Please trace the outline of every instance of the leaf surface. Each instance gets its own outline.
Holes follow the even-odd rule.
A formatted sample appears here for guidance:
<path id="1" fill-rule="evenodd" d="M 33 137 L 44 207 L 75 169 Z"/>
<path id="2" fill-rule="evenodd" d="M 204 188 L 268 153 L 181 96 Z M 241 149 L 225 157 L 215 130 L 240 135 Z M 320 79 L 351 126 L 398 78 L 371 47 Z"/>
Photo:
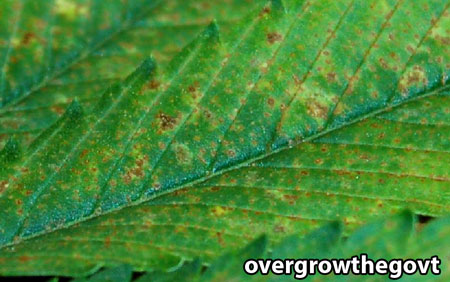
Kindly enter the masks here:
<path id="1" fill-rule="evenodd" d="M 271 275 L 265 276 L 258 274 L 251 276 L 244 273 L 242 266 L 248 258 L 259 259 L 263 258 L 280 259 L 332 259 L 341 258 L 346 259 L 365 253 L 370 259 L 375 260 L 382 258 L 386 260 L 416 258 L 428 259 L 437 255 L 442 261 L 439 267 L 442 273 L 438 276 L 432 275 L 429 269 L 427 275 L 416 274 L 412 276 L 404 274 L 403 278 L 407 278 L 411 281 L 434 281 L 438 279 L 444 281 L 450 275 L 447 257 L 450 251 L 448 248 L 449 220 L 448 216 L 430 223 L 423 230 L 417 231 L 414 227 L 413 217 L 408 212 L 365 225 L 353 233 L 347 239 L 341 236 L 339 224 L 328 224 L 309 233 L 304 237 L 300 238 L 296 235 L 285 237 L 282 241 L 271 248 L 266 248 L 264 236 L 253 241 L 242 250 L 235 252 L 230 252 L 215 261 L 201 274 L 197 269 L 195 263 L 187 264 L 178 270 L 170 273 L 156 272 L 146 274 L 138 279 L 139 282 L 150 281 L 166 281 L 170 277 L 176 277 L 182 281 L 238 281 L 242 280 L 257 281 L 295 281 L 294 274 L 288 275 Z M 377 275 L 351 275 L 326 275 L 327 280 L 334 281 L 372 281 L 382 279 L 387 279 L 387 276 Z M 317 274 L 306 277 L 306 281 L 322 281 L 324 276 Z M 183 277 L 183 273 L 190 276 Z"/>
<path id="2" fill-rule="evenodd" d="M 322 225 L 331 221 L 343 222 L 343 233 L 348 234 L 367 221 L 407 208 L 417 213 L 430 216 L 440 216 L 450 213 L 448 187 L 448 170 L 443 170 L 438 174 L 431 167 L 437 161 L 442 164 L 448 156 L 448 127 L 450 116 L 443 106 L 450 102 L 446 94 L 400 106 L 387 113 L 362 121 L 347 128 L 324 136 L 310 143 L 305 143 L 194 186 L 185 188 L 134 207 L 127 208 L 81 224 L 33 239 L 3 250 L 0 254 L 1 272 L 5 274 L 40 274 L 79 275 L 92 272 L 104 265 L 109 266 L 122 263 L 133 265 L 136 270 L 169 269 L 183 261 L 198 257 L 208 263 L 229 250 L 237 250 L 262 233 L 268 234 L 271 243 L 275 243 L 290 234 L 295 233 L 301 236 Z M 423 126 L 420 120 L 432 115 L 435 125 Z M 396 138 L 386 137 L 390 131 L 397 131 Z M 388 161 L 394 165 L 388 166 L 380 165 Z M 422 115 L 416 116 L 418 110 Z M 422 164 L 416 168 L 414 164 Z"/>
<path id="3" fill-rule="evenodd" d="M 70 48 L 56 43 L 52 48 L 52 53 L 61 53 L 60 60 L 67 59 L 67 66 L 48 70 L 45 78 L 31 89 L 16 89 L 16 94 L 0 91 L 4 96 L 13 95 L 10 102 L 0 109 L 0 144 L 4 143 L 12 135 L 23 144 L 28 144 L 41 132 L 52 124 L 64 111 L 68 104 L 75 98 L 88 110 L 95 106 L 104 90 L 113 83 L 119 82 L 147 57 L 152 53 L 161 69 L 214 18 L 222 24 L 222 30 L 229 26 L 224 22 L 234 22 L 259 5 L 240 1 L 224 4 L 222 0 L 215 1 L 213 6 L 207 1 L 163 1 L 134 1 L 136 5 L 147 7 L 142 12 L 129 14 L 127 20 L 119 17 L 125 17 L 126 5 L 131 5 L 131 1 L 124 5 L 115 0 L 113 5 L 104 7 L 103 1 L 81 2 L 74 4 L 69 1 L 53 1 L 62 7 L 52 7 L 51 1 L 47 1 L 42 7 L 37 7 L 33 1 L 7 1 L 1 4 L 9 9 L 16 2 L 17 9 L 23 9 L 15 36 L 9 24 L 2 26 L 2 32 L 17 44 L 8 48 L 9 61 L 5 61 L 5 69 L 9 70 L 18 64 L 31 73 L 26 77 L 23 72 L 5 71 L 4 76 L 5 85 L 12 79 L 17 79 L 19 87 L 22 80 L 28 81 L 30 76 L 38 78 L 45 67 L 45 60 L 41 63 L 32 62 L 36 65 L 32 69 L 28 68 L 29 63 L 34 58 L 30 55 L 22 56 L 15 53 L 28 52 L 38 52 L 46 47 L 46 37 L 61 41 L 65 30 L 78 33 L 80 38 L 71 43 Z M 98 9 L 91 8 L 96 18 L 109 17 L 114 21 L 114 26 L 93 26 L 88 32 L 85 28 L 92 24 L 89 20 L 79 20 L 75 23 L 68 22 L 65 15 L 51 19 L 52 28 L 43 33 L 41 29 L 29 31 L 28 15 L 34 13 L 32 21 L 45 22 L 48 14 L 57 14 L 71 8 L 84 9 L 85 14 L 90 11 L 89 5 L 99 6 Z M 82 48 L 86 53 L 71 60 L 67 56 Z M 97 45 L 85 50 L 87 40 L 98 41 Z M 99 36 L 104 33 L 109 34 L 102 42 Z M 20 95 L 19 90 L 27 92 Z M 8 14 L 12 19 L 14 14 Z"/>
<path id="4" fill-rule="evenodd" d="M 238 197 L 227 205 L 243 202 L 259 205 L 259 212 L 270 214 L 271 199 L 286 201 L 273 209 L 280 214 L 287 211 L 286 205 L 300 197 L 294 191 L 286 197 L 274 188 L 290 186 L 305 171 L 306 191 L 298 193 L 311 205 L 291 205 L 298 209 L 297 218 L 308 219 L 307 208 L 317 218 L 320 205 L 329 208 L 329 217 L 346 215 L 348 223 L 357 222 L 355 214 L 370 214 L 380 206 L 389 210 L 409 205 L 421 213 L 437 215 L 449 209 L 445 188 L 448 182 L 448 169 L 434 159 L 446 157 L 448 138 L 439 138 L 424 144 L 436 152 L 420 151 L 422 145 L 410 130 L 395 130 L 395 122 L 366 120 L 373 128 L 384 128 L 386 138 L 371 139 L 364 142 L 381 142 L 380 147 L 357 143 L 364 134 L 355 122 L 418 99 L 430 99 L 448 89 L 448 54 L 445 50 L 449 17 L 447 10 L 448 2 L 428 1 L 419 4 L 406 1 L 323 2 L 319 1 L 301 3 L 294 1 L 284 7 L 278 0 L 238 24 L 230 33 L 219 35 L 217 26 L 212 24 L 171 62 L 164 72 L 155 73 L 153 60 L 148 60 L 121 84 L 114 85 L 104 93 L 96 109 L 84 117 L 75 102 L 66 115 L 40 137 L 20 159 L 9 157 L 1 171 L 2 180 L 0 239 L 3 245 L 16 245 L 7 251 L 28 245 L 23 239 L 56 230 L 127 206 L 139 204 L 158 197 L 147 205 L 157 205 L 166 198 L 159 195 L 210 179 L 209 186 L 231 185 L 235 177 L 237 186 L 222 190 Z M 146 253 L 145 267 L 153 266 L 161 249 L 150 246 Z M 326 155 L 340 152 L 339 142 L 343 143 L 349 154 L 357 154 L 359 158 L 337 159 Z M 179 252 L 168 250 L 170 255 L 158 260 L 159 266 L 172 265 L 179 260 Z M 68 272 L 78 267 L 87 271 L 92 265 L 89 259 L 81 258 L 70 266 Z M 417 128 L 426 134 L 447 134 L 429 126 Z M 208 194 L 190 198 L 207 207 Z M 342 142 L 337 138 L 319 140 L 332 131 L 342 136 Z M 95 224 L 116 215 L 110 214 L 89 222 Z M 73 229 L 66 229 L 44 237 L 53 238 Z M 294 147 L 291 155 L 287 149 L 305 141 L 317 142 Z M 257 195 L 266 197 L 266 202 L 251 202 Z M 268 190 L 244 189 L 247 185 L 257 185 Z M 229 210 L 218 205 L 214 212 L 224 214 Z M 388 161 L 379 158 L 382 146 L 384 155 L 394 157 Z M 417 167 L 403 160 L 416 160 L 422 158 Z M 143 209 L 143 214 L 149 214 L 145 204 L 130 209 Z M 399 188 L 406 189 L 409 201 L 405 201 Z M 176 216 L 176 209 L 170 205 L 168 214 Z M 183 193 L 178 193 L 176 199 L 183 205 Z M 435 191 L 445 196 L 432 198 Z M 71 254 L 89 253 L 81 252 L 82 246 Z M 348 202 L 347 198 L 357 198 L 356 203 Z M 431 115 L 431 122 L 437 122 L 438 117 Z M 218 192 L 212 202 L 221 200 Z M 394 146 L 397 136 L 402 144 Z M 418 186 L 422 180 L 430 185 Z M 275 174 L 286 171 L 282 178 Z M 186 194 L 196 189 L 187 187 Z M 334 192 L 334 197 L 323 197 Z M 189 257 L 187 249 L 182 255 Z"/>

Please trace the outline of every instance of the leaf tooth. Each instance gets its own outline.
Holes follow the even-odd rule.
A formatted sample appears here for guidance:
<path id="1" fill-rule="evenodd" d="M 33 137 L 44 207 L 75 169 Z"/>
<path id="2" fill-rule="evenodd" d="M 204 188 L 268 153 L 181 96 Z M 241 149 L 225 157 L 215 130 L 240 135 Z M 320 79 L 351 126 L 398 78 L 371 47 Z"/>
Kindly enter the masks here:
<path id="1" fill-rule="evenodd" d="M 64 114 L 64 117 L 62 118 L 67 118 L 72 121 L 76 121 L 82 118 L 84 113 L 82 106 L 75 98 L 67 108 Z"/>
<path id="2" fill-rule="evenodd" d="M 149 58 L 144 59 L 140 66 L 130 75 L 126 78 L 126 80 L 122 83 L 123 85 L 134 84 L 133 81 L 138 81 L 147 80 L 152 73 L 153 73 L 156 68 L 156 62 L 153 57 L 149 57 Z"/>
<path id="3" fill-rule="evenodd" d="M 123 94 L 135 96 L 139 93 L 139 89 L 150 79 L 152 75 L 155 71 L 157 65 L 153 57 L 150 57 L 143 60 L 141 64 L 133 73 L 126 77 L 124 81 L 115 83 L 107 88 L 102 95 L 95 108 L 93 117 L 97 119 L 103 115 L 104 115 L 104 111 L 108 110 L 114 104 L 118 101 Z"/>
<path id="4" fill-rule="evenodd" d="M 210 24 L 206 27 L 201 36 L 206 39 L 210 39 L 214 41 L 219 41 L 220 39 L 220 32 L 219 27 L 216 20 L 214 20 L 216 19 L 212 20 Z"/>
<path id="5" fill-rule="evenodd" d="M 284 5 L 282 0 L 271 0 L 271 6 L 272 8 L 275 12 L 283 14 L 286 13 L 285 5 Z"/>
<path id="6" fill-rule="evenodd" d="M 21 149 L 19 143 L 15 138 L 11 137 L 6 143 L 4 147 L 0 152 L 0 162 L 4 163 L 8 163 L 12 162 L 16 160 L 20 157 L 21 153 Z"/>

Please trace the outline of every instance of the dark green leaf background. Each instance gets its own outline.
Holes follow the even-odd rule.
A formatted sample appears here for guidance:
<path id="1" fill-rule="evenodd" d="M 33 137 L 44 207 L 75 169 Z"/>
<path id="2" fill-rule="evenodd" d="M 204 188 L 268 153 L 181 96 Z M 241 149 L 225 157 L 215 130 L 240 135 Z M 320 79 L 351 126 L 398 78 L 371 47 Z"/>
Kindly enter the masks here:
<path id="1" fill-rule="evenodd" d="M 81 277 L 94 274 L 90 279 L 131 279 L 131 271 L 148 272 L 139 279 L 161 280 L 184 276 L 189 279 L 222 281 L 241 278 L 243 257 L 264 255 L 345 257 L 369 251 L 380 257 L 421 257 L 437 251 L 442 257 L 446 276 L 449 272 L 448 228 L 449 198 L 450 121 L 449 78 L 450 2 L 441 0 L 297 1 L 293 0 L 253 1 L 160 1 L 144 0 L 110 1 L 84 0 L 24 1 L 5 0 L 0 3 L 0 144 L 0 273 L 4 275 L 60 275 Z M 415 215 L 441 217 L 423 227 L 415 222 Z M 337 246 L 325 242 L 334 236 Z M 284 254 L 289 248 L 297 253 Z"/>

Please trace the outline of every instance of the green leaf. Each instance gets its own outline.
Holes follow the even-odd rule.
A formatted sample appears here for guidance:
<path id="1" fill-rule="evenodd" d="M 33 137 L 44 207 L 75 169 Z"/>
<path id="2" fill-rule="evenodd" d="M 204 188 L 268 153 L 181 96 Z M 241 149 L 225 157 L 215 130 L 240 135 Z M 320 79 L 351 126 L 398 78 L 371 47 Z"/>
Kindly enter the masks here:
<path id="1" fill-rule="evenodd" d="M 116 267 L 102 270 L 88 278 L 83 278 L 71 280 L 74 282 L 89 282 L 87 281 L 96 282 L 130 282 L 132 278 L 132 267 L 127 265 L 122 265 Z"/>
<path id="2" fill-rule="evenodd" d="M 86 115 L 68 113 L 39 137 L 19 160 L 15 160 L 2 169 L 0 242 L 8 247 L 2 250 L 2 272 L 7 274 L 49 272 L 73 275 L 87 272 L 118 259 L 131 264 L 138 270 L 173 267 L 183 258 L 192 258 L 200 254 L 209 261 L 226 246 L 236 249 L 262 231 L 279 232 L 294 230 L 303 234 L 324 221 L 340 219 L 349 224 L 347 233 L 367 219 L 407 207 L 422 214 L 439 215 L 448 212 L 448 169 L 444 162 L 448 154 L 448 112 L 444 110 L 438 115 L 429 113 L 426 121 L 417 121 L 413 111 L 420 113 L 428 101 L 448 105 L 448 54 L 445 50 L 445 28 L 448 24 L 447 2 L 433 1 L 410 2 L 376 1 L 330 3 L 322 1 L 309 3 L 273 1 L 262 10 L 249 16 L 227 33 L 219 34 L 217 25 L 213 23 L 163 70 L 155 73 L 153 60 L 147 61 L 122 83 L 108 89 L 95 109 Z M 411 117 L 387 113 L 392 108 L 402 109 L 413 106 Z M 64 260 L 54 261 L 55 256 L 72 258 L 70 265 Z M 409 119 L 425 125 L 402 122 Z M 175 190 L 174 194 L 161 196 Z"/>
<path id="3" fill-rule="evenodd" d="M 7 13 L 0 25 L 0 30 L 5 42 L 5 48 L 0 49 L 0 62 L 6 70 L 0 78 L 4 86 L 15 83 L 14 89 L 0 91 L 0 144 L 14 134 L 23 143 L 29 144 L 42 130 L 47 128 L 58 118 L 70 102 L 75 98 L 88 109 L 94 106 L 105 89 L 114 82 L 118 82 L 135 69 L 138 64 L 152 53 L 160 66 L 164 66 L 214 18 L 223 24 L 223 29 L 255 7 L 255 4 L 239 1 L 231 1 L 216 0 L 213 6 L 207 0 L 167 1 L 151 0 L 113 1 L 107 4 L 102 1 L 70 1 L 56 0 L 37 5 L 31 1 L 3 1 L 0 7 L 6 10 L 15 9 L 14 13 Z M 43 63 L 37 63 L 33 52 L 42 53 L 45 48 L 49 56 L 39 58 Z M 68 32 L 77 34 L 70 42 L 64 41 Z M 88 14 L 93 13 L 93 17 L 75 17 L 77 13 Z M 47 25 L 46 30 L 39 26 L 33 27 L 34 22 Z M 133 5 L 144 8 L 137 12 L 132 12 Z M 17 29 L 11 29 L 11 20 L 17 24 Z M 48 57 L 53 57 L 53 61 L 45 62 Z M 22 17 L 16 18 L 16 13 L 20 13 Z M 50 51 L 49 42 L 54 41 Z M 45 69 L 53 64 L 53 68 Z M 26 67 L 26 72 L 20 71 Z"/>
<path id="4" fill-rule="evenodd" d="M 245 248 L 255 248 L 252 254 L 243 257 L 239 254 L 229 253 L 222 258 L 214 261 L 205 273 L 180 281 L 241 281 L 242 279 L 254 281 L 275 281 L 294 280 L 292 276 L 279 276 L 271 275 L 265 276 L 258 274 L 253 276 L 245 275 L 243 268 L 244 263 L 248 258 L 259 259 L 263 258 L 282 259 L 320 259 L 347 258 L 364 253 L 372 260 L 383 258 L 387 260 L 394 259 L 421 258 L 426 259 L 437 255 L 443 261 L 440 266 L 441 274 L 437 277 L 430 273 L 425 276 L 417 275 L 411 276 L 404 274 L 408 281 L 430 281 L 437 278 L 443 281 L 450 275 L 450 270 L 446 261 L 450 251 L 448 247 L 449 224 L 449 217 L 442 218 L 427 225 L 424 230 L 418 232 L 413 229 L 413 216 L 409 213 L 403 213 L 396 216 L 365 225 L 347 238 L 340 237 L 339 226 L 335 224 L 329 224 L 310 233 L 303 238 L 293 235 L 284 239 L 270 250 L 266 249 L 264 245 L 258 244 L 258 239 Z M 350 275 L 341 276 L 329 275 L 326 281 L 372 281 L 388 277 L 380 275 L 374 276 Z M 152 273 L 143 277 L 156 279 L 168 274 Z M 323 276 L 318 274 L 306 278 L 309 280 L 323 280 Z M 223 271 L 221 270 L 228 264 L 233 264 L 233 268 Z M 152 280 L 142 279 L 142 281 L 154 281 Z M 177 271 L 170 273 L 175 276 Z"/>
<path id="5" fill-rule="evenodd" d="M 155 7 L 158 1 L 134 0 L 125 2 L 117 1 L 109 3 L 102 1 L 81 1 L 75 2 L 60 0 L 42 2 L 22 1 L 3 1 L 1 5 L 2 13 L 1 32 L 2 40 L 1 59 L 2 73 L 0 79 L 1 107 L 23 99 L 44 86 L 51 80 L 65 72 L 69 68 L 75 64 L 86 59 L 90 54 L 105 44 L 122 31 L 128 29 L 141 19 Z"/>
<path id="6" fill-rule="evenodd" d="M 447 96 L 437 96 L 399 107 L 388 113 L 360 122 L 345 129 L 326 135 L 312 143 L 305 143 L 274 155 L 266 160 L 259 161 L 192 187 L 188 187 L 137 206 L 121 210 L 78 225 L 23 242 L 0 252 L 0 272 L 4 274 L 45 274 L 80 275 L 94 271 L 104 265 L 111 266 L 121 263 L 133 265 L 136 270 L 161 269 L 171 269 L 181 262 L 198 257 L 208 263 L 229 250 L 237 250 L 257 236 L 266 233 L 273 244 L 291 233 L 305 234 L 325 223 L 336 220 L 344 223 L 343 232 L 347 235 L 366 221 L 406 208 L 425 215 L 437 216 L 449 213 L 448 194 L 448 171 L 443 171 L 439 174 L 427 175 L 428 164 L 432 164 L 430 157 L 442 160 L 448 155 L 448 132 L 444 130 L 449 124 L 450 116 L 443 106 L 450 102 Z M 384 160 L 401 164 L 423 164 L 417 169 L 412 166 L 394 165 L 386 167 L 381 166 Z M 422 126 L 421 119 L 432 115 L 435 125 Z M 395 130 L 402 139 L 389 138 L 387 133 Z M 307 249 L 312 251 L 321 250 L 321 245 Z M 414 113 L 420 110 L 422 115 L 416 118 Z M 355 160 L 348 168 L 346 160 Z"/>
<path id="7" fill-rule="evenodd" d="M 197 259 L 190 262 L 186 262 L 178 269 L 174 271 L 170 272 L 161 271 L 157 271 L 145 274 L 134 281 L 139 282 L 144 282 L 148 281 L 159 282 L 184 281 L 183 280 L 187 281 L 191 280 L 197 276 L 198 276 L 201 271 L 201 261 Z"/>

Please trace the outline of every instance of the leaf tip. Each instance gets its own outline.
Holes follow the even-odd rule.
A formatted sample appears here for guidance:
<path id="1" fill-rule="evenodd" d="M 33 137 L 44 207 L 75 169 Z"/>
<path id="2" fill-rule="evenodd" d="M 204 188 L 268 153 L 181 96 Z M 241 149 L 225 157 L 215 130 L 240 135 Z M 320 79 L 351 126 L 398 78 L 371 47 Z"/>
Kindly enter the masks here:
<path id="1" fill-rule="evenodd" d="M 6 143 L 4 147 L 0 152 L 1 159 L 7 162 L 11 162 L 16 160 L 20 157 L 21 151 L 21 149 L 19 143 L 15 138 L 11 137 Z"/>
<path id="2" fill-rule="evenodd" d="M 149 75 L 155 70 L 157 65 L 156 61 L 153 56 L 151 56 L 147 58 L 141 63 L 141 66 L 137 69 L 139 69 L 144 72 L 148 74 Z"/>
<path id="3" fill-rule="evenodd" d="M 205 38 L 218 40 L 219 38 L 220 30 L 219 32 L 219 27 L 216 20 L 215 19 L 211 21 L 211 22 L 205 29 L 203 33 L 203 35 Z"/>
<path id="4" fill-rule="evenodd" d="M 68 118 L 72 120 L 76 120 L 80 119 L 83 115 L 83 109 L 81 105 L 77 100 L 78 99 L 74 99 L 68 107 L 65 114 Z"/>
<path id="5" fill-rule="evenodd" d="M 285 13 L 286 11 L 285 7 L 282 0 L 271 0 L 271 5 L 274 10 L 282 13 Z"/>

